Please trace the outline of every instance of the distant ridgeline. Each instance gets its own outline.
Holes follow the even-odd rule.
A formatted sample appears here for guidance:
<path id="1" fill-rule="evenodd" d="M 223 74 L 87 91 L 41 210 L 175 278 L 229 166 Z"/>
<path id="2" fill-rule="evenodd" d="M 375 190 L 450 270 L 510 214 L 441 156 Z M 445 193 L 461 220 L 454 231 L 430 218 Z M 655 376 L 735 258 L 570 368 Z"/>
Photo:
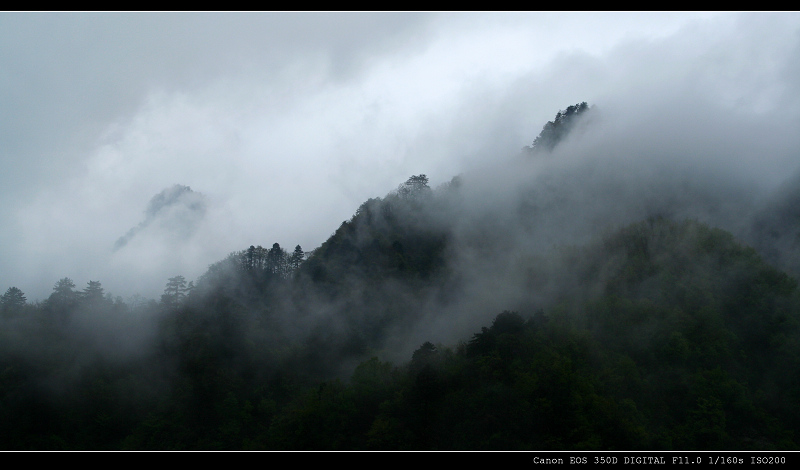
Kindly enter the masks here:
<path id="1" fill-rule="evenodd" d="M 536 137 L 531 146 L 525 146 L 522 150 L 528 153 L 538 153 L 542 151 L 552 151 L 554 147 L 566 137 L 573 128 L 577 117 L 590 109 L 586 102 L 582 102 L 578 104 L 569 106 L 566 110 L 558 112 L 554 120 L 546 123 L 543 128 L 540 134 Z"/>
<path id="2" fill-rule="evenodd" d="M 68 276 L 57 281 L 45 302 L 29 302 L 20 288 L 11 286 L 0 297 L 0 450 L 475 450 L 610 451 L 735 449 L 749 451 L 800 450 L 800 290 L 795 275 L 800 272 L 800 173 L 757 204 L 731 196 L 739 187 L 733 182 L 715 181 L 628 164 L 634 159 L 606 159 L 609 171 L 593 171 L 590 158 L 573 158 L 574 165 L 548 164 L 546 155 L 572 132 L 574 141 L 585 123 L 586 102 L 561 110 L 525 151 L 532 159 L 508 159 L 514 170 L 532 167 L 507 184 L 496 184 L 509 171 L 472 173 L 432 189 L 425 174 L 414 175 L 383 197 L 369 198 L 313 252 L 253 245 L 213 264 L 193 283 L 179 274 L 168 279 L 160 302 L 136 296 L 127 301 L 106 293 L 98 280 L 80 291 Z M 154 195 L 142 221 L 119 240 L 117 249 L 141 236 L 179 243 L 204 225 L 205 197 L 179 184 Z"/>

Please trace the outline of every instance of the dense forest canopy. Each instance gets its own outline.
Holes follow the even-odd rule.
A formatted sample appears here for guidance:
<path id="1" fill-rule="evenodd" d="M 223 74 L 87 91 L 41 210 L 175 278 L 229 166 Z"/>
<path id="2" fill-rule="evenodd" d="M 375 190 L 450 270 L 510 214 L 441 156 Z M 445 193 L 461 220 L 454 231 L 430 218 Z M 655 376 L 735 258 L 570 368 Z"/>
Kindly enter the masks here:
<path id="1" fill-rule="evenodd" d="M 683 160 L 654 172 L 651 159 L 637 162 L 599 150 L 596 157 L 576 160 L 577 144 L 603 116 L 584 101 L 557 113 L 519 157 L 491 171 L 464 173 L 433 189 L 426 174 L 413 175 L 384 196 L 368 199 L 315 250 L 286 249 L 276 242 L 235 250 L 192 281 L 177 273 L 165 280 L 161 300 L 114 297 L 95 279 L 81 289 L 69 276 L 56 281 L 47 300 L 30 303 L 20 288 L 11 285 L 0 298 L 0 444 L 4 449 L 529 450 L 623 450 L 798 449 L 800 422 L 800 301 L 796 279 L 800 271 L 800 219 L 797 213 L 798 175 L 764 199 L 750 200 L 750 189 L 734 179 L 709 185 L 702 172 L 687 172 Z M 190 231 L 205 209 L 203 196 L 177 185 L 152 199 L 144 224 L 154 223 L 165 210 L 178 211 Z M 139 233 L 135 227 L 116 243 L 121 247 Z"/>
<path id="2" fill-rule="evenodd" d="M 586 101 L 577 104 L 568 106 L 566 109 L 557 113 L 555 119 L 546 123 L 541 132 L 535 139 L 530 147 L 525 147 L 524 150 L 531 153 L 538 153 L 546 151 L 552 151 L 558 143 L 562 140 L 572 131 L 581 115 L 590 109 Z"/>

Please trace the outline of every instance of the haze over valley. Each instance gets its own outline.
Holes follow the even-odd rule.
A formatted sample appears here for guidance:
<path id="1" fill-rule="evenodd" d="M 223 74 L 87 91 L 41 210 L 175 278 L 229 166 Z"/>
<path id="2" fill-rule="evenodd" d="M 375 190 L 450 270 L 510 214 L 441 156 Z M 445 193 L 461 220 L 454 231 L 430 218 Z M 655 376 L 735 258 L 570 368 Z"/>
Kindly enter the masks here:
<path id="1" fill-rule="evenodd" d="M 796 450 L 800 444 L 800 380 L 800 177 L 800 15 L 793 13 L 529 13 L 126 13 L 0 13 L 0 64 L 4 65 L 0 191 L 0 440 L 6 449 L 307 450 Z"/>

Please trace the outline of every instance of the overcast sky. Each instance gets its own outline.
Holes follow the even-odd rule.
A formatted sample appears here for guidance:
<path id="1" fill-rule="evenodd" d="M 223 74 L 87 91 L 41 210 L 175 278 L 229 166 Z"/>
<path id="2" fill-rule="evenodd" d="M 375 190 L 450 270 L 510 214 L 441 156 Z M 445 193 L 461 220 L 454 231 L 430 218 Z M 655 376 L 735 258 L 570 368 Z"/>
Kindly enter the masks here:
<path id="1" fill-rule="evenodd" d="M 90 280 L 99 280 L 112 295 L 158 297 L 168 277 L 181 274 L 192 280 L 229 253 L 252 245 L 316 248 L 369 197 L 381 197 L 414 174 L 426 173 L 434 187 L 465 171 L 515 156 L 559 110 L 583 100 L 612 112 L 627 107 L 664 106 L 666 123 L 684 123 L 706 102 L 756 123 L 784 118 L 788 128 L 797 123 L 800 76 L 800 13 L 607 13 L 483 13 L 0 13 L 0 292 L 17 285 L 32 300 L 47 298 L 58 278 L 71 277 L 80 289 Z M 177 184 L 191 187 L 206 207 L 199 215 L 190 213 L 188 199 L 154 215 L 151 198 Z M 762 164 L 764 174 L 779 179 L 786 160 Z M 135 227 L 140 227 L 121 249 L 115 243 Z"/>

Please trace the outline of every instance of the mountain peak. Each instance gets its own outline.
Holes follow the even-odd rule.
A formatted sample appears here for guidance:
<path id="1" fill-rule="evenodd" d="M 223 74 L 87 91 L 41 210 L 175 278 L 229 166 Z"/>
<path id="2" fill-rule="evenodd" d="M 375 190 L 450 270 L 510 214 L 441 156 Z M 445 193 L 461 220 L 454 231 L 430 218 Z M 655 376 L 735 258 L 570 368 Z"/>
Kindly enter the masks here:
<path id="1" fill-rule="evenodd" d="M 573 128 L 577 117 L 590 109 L 586 101 L 577 104 L 568 106 L 566 110 L 560 110 L 553 121 L 548 121 L 544 126 L 540 134 L 536 137 L 531 146 L 523 147 L 529 153 L 537 153 L 543 151 L 552 151 L 554 147 L 566 137 Z"/>

